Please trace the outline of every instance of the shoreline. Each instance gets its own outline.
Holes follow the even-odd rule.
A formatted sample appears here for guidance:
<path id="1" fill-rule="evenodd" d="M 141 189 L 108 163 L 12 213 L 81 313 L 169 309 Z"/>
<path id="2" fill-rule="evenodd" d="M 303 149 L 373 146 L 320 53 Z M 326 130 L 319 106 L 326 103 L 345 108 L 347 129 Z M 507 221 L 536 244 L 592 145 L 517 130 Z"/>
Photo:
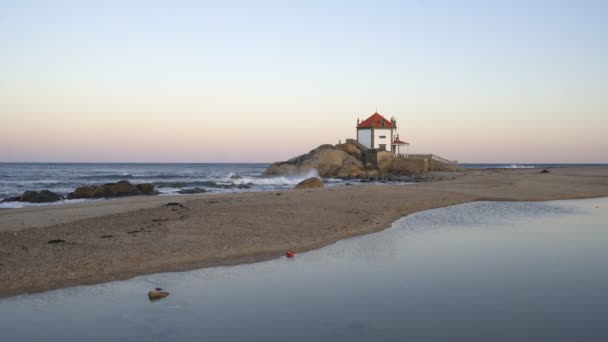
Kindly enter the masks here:
<path id="1" fill-rule="evenodd" d="M 608 166 L 553 168 L 549 174 L 538 174 L 539 169 L 505 169 L 471 170 L 436 174 L 439 179 L 410 185 L 393 184 L 336 186 L 318 189 L 146 197 L 132 197 L 93 202 L 0 210 L 0 297 L 126 279 L 146 274 L 187 270 L 260 261 L 280 257 L 287 249 L 294 249 L 297 253 L 319 248 L 345 238 L 384 230 L 400 218 L 419 211 L 477 201 L 535 201 L 608 197 Z M 185 207 L 167 206 L 167 202 L 180 202 Z M 49 244 L 52 239 L 66 241 Z"/>

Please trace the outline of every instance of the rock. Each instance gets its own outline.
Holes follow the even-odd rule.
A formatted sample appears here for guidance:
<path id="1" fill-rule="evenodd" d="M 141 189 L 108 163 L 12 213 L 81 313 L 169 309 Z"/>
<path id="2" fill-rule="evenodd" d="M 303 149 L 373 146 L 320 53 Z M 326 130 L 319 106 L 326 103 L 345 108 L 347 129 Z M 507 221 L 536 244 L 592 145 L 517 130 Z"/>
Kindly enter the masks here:
<path id="1" fill-rule="evenodd" d="M 152 300 L 150 301 L 161 299 L 166 297 L 169 296 L 169 292 L 164 291 L 154 289 L 156 290 L 149 291 L 148 294 L 149 300 Z"/>
<path id="2" fill-rule="evenodd" d="M 294 189 L 299 189 L 316 188 L 320 188 L 324 187 L 324 184 L 322 180 L 316 177 L 312 177 L 302 181 L 295 186 Z"/>
<path id="3" fill-rule="evenodd" d="M 96 187 L 94 186 L 84 186 L 76 188 L 74 192 L 68 194 L 67 198 L 70 199 L 78 199 L 89 198 L 93 198 L 95 191 Z"/>
<path id="4" fill-rule="evenodd" d="M 540 173 L 544 174 L 549 173 L 551 173 L 549 172 L 551 171 L 544 169 L 543 170 L 538 173 Z"/>
<path id="5" fill-rule="evenodd" d="M 68 199 L 99 198 L 105 198 L 129 196 L 144 195 L 151 195 L 158 194 L 158 192 L 154 190 L 154 185 L 150 184 L 141 184 L 136 186 L 125 180 L 123 180 L 116 183 L 107 183 L 102 185 L 92 186 L 85 186 L 79 187 L 73 192 L 68 195 Z"/>
<path id="6" fill-rule="evenodd" d="M 206 191 L 208 190 L 201 188 L 196 187 L 198 188 L 187 189 L 183 189 L 178 191 L 179 194 L 195 194 L 208 192 Z"/>
<path id="7" fill-rule="evenodd" d="M 20 196 L 10 197 L 3 200 L 2 202 L 13 202 L 17 201 L 21 202 L 40 203 L 47 203 L 59 201 L 65 198 L 64 197 L 51 191 L 47 190 L 43 190 L 39 191 L 26 191 Z"/>
<path id="8" fill-rule="evenodd" d="M 21 196 L 16 196 L 12 197 L 4 198 L 0 203 L 11 202 L 15 202 L 19 201 L 20 197 Z"/>
<path id="9" fill-rule="evenodd" d="M 51 191 L 47 190 L 41 190 L 40 192 L 36 193 L 36 192 L 30 197 L 24 198 L 26 197 L 22 195 L 22 196 L 19 201 L 25 201 L 35 203 L 46 203 L 59 201 L 63 199 L 64 199 L 64 197 Z"/>
<path id="10" fill-rule="evenodd" d="M 278 162 L 271 165 L 264 173 L 266 175 L 278 175 L 291 176 L 300 175 L 316 171 L 320 177 L 359 177 L 364 174 L 365 170 L 361 161 L 345 152 L 340 148 L 329 145 L 321 145 L 307 154 L 296 157 L 284 162 Z"/>
<path id="11" fill-rule="evenodd" d="M 143 184 L 138 184 L 136 187 L 142 194 L 147 195 L 155 195 L 159 193 L 154 189 L 154 185 L 149 183 L 141 183 Z"/>
<path id="12" fill-rule="evenodd" d="M 365 151 L 362 150 L 354 144 L 350 143 L 346 143 L 342 144 L 336 145 L 336 148 L 338 148 L 355 158 L 361 161 L 364 157 Z"/>

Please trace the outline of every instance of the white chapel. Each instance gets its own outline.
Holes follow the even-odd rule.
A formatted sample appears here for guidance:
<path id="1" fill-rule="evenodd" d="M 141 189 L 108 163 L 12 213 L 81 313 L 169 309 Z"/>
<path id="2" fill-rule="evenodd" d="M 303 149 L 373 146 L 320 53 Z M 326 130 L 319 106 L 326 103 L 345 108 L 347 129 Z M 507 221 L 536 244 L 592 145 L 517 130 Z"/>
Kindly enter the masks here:
<path id="1" fill-rule="evenodd" d="M 400 140 L 399 135 L 397 132 L 397 123 L 395 118 L 391 117 L 390 121 L 383 117 L 383 116 L 376 112 L 368 118 L 362 121 L 357 118 L 357 142 L 370 149 L 377 149 L 391 152 L 393 154 L 407 153 L 408 143 Z M 402 146 L 406 150 L 401 150 Z"/>

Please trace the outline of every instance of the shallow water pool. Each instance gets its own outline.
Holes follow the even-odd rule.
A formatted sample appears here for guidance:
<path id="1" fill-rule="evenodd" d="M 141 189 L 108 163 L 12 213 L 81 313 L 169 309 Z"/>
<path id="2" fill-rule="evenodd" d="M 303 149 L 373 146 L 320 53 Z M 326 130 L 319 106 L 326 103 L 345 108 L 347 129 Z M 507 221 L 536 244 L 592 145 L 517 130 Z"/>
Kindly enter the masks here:
<path id="1" fill-rule="evenodd" d="M 137 277 L 130 280 L 0 299 L 0 336 L 2 341 L 168 341 L 267 341 L 271 340 L 308 341 L 608 341 L 608 198 L 584 200 L 547 202 L 479 202 L 415 213 L 396 222 L 392 228 L 379 233 L 348 239 L 315 251 L 299 254 L 293 259 L 281 259 L 252 264 Z M 172 293 L 165 299 L 151 303 L 145 294 L 156 287 L 162 287 Z"/>

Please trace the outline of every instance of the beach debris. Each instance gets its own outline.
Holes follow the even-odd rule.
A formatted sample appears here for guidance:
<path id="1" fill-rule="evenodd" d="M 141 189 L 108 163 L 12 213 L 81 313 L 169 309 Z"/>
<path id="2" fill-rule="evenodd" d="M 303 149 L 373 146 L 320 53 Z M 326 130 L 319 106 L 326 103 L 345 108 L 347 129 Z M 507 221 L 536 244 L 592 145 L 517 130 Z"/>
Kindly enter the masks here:
<path id="1" fill-rule="evenodd" d="M 48 244 L 52 244 L 65 243 L 66 241 L 62 239 L 52 239 L 47 242 Z"/>
<path id="2" fill-rule="evenodd" d="M 157 289 L 148 292 L 148 296 L 150 301 L 153 301 L 161 299 L 166 297 L 169 296 L 169 292 L 161 290 L 163 289 L 161 288 L 155 288 Z"/>
<path id="3" fill-rule="evenodd" d="M 295 256 L 295 252 L 292 250 L 290 250 L 286 252 L 285 255 L 288 258 L 293 258 Z"/>
<path id="4" fill-rule="evenodd" d="M 167 206 L 176 206 L 180 208 L 185 208 L 185 207 L 182 203 L 176 202 L 170 202 L 165 205 Z"/>
<path id="5" fill-rule="evenodd" d="M 540 173 L 544 174 L 549 173 L 551 173 L 549 172 L 551 171 L 544 169 L 543 170 L 538 173 Z"/>
<path id="6" fill-rule="evenodd" d="M 168 219 L 166 218 L 161 218 L 157 219 L 153 219 L 150 221 L 155 222 L 159 222 L 168 221 Z"/>
<path id="7" fill-rule="evenodd" d="M 104 239 L 113 238 L 113 235 L 104 235 L 100 236 L 100 238 Z"/>

